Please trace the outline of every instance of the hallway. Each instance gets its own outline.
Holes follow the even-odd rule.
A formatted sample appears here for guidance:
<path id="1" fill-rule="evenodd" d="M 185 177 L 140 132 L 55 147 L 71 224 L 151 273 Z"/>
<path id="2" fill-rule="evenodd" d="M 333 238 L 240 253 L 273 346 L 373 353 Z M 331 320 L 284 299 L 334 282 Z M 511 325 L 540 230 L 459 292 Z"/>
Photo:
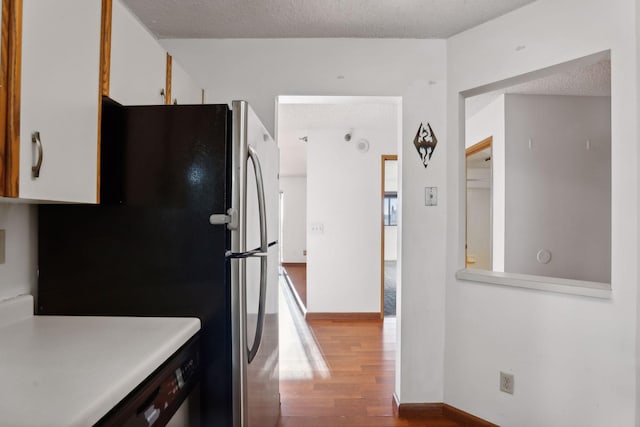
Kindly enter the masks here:
<path id="1" fill-rule="evenodd" d="M 287 286 L 281 277 L 280 296 L 280 364 L 281 420 L 279 426 L 284 427 L 366 426 L 375 427 L 460 427 L 457 423 L 443 419 L 426 421 L 399 419 L 393 416 L 392 394 L 394 389 L 396 320 L 393 316 L 382 321 L 332 321 L 322 320 L 307 322 L 302 316 Z"/>

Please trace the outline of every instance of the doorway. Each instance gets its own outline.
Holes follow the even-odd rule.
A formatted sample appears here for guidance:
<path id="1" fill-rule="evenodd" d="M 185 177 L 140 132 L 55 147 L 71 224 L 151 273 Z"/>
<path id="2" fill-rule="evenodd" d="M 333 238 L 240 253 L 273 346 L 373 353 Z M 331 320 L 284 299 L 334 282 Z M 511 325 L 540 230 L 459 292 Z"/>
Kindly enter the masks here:
<path id="1" fill-rule="evenodd" d="M 492 226 L 491 222 L 492 188 L 492 137 L 489 137 L 466 149 L 466 226 L 465 267 L 471 269 L 492 270 Z"/>
<path id="2" fill-rule="evenodd" d="M 381 299 L 380 318 L 396 316 L 397 270 L 398 202 L 398 172 L 397 155 L 381 155 L 381 162 L 381 283 Z"/>

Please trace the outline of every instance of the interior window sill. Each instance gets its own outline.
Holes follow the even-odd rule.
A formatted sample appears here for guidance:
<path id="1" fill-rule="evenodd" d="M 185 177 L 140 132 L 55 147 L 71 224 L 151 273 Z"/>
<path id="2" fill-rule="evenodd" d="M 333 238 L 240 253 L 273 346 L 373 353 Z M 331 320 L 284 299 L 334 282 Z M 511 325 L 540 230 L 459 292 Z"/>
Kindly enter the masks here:
<path id="1" fill-rule="evenodd" d="M 610 283 L 604 283 L 567 279 L 539 276 L 471 269 L 463 269 L 456 272 L 456 278 L 460 280 L 493 284 L 498 285 L 537 290 L 567 294 L 585 296 L 604 299 L 611 299 L 612 295 L 611 287 Z"/>

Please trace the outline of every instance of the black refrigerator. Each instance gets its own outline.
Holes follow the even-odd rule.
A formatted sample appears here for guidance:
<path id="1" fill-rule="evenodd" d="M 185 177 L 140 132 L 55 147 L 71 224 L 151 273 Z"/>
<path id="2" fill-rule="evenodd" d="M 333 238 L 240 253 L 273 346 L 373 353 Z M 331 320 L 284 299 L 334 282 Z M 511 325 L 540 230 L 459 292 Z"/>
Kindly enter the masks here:
<path id="1" fill-rule="evenodd" d="M 278 183 L 279 153 L 276 144 L 247 103 L 242 101 L 219 105 L 124 106 L 104 97 L 101 135 L 100 200 L 99 205 L 40 205 L 38 213 L 39 270 L 36 312 L 41 315 L 185 316 L 201 318 L 201 355 L 203 374 L 200 385 L 198 414 L 200 426 L 275 426 L 279 415 L 278 336 L 278 250 L 279 206 Z"/>

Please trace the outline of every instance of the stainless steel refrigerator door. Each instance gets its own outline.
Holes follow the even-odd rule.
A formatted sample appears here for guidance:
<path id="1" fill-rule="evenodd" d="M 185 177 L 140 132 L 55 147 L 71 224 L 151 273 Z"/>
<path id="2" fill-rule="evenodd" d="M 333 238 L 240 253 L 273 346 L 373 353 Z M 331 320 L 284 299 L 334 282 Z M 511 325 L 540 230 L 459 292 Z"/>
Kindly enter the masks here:
<path id="1" fill-rule="evenodd" d="M 276 426 L 279 414 L 278 313 L 277 285 L 278 281 L 278 246 L 276 241 L 279 223 L 278 183 L 279 153 L 275 143 L 246 102 L 234 101 L 233 106 L 234 121 L 233 128 L 233 207 L 239 214 L 239 229 L 232 233 L 232 252 L 239 254 L 239 259 L 232 261 L 232 303 L 237 309 L 233 330 L 237 344 L 234 367 L 240 372 L 238 382 L 235 386 L 234 395 L 239 399 L 237 427 Z"/>

